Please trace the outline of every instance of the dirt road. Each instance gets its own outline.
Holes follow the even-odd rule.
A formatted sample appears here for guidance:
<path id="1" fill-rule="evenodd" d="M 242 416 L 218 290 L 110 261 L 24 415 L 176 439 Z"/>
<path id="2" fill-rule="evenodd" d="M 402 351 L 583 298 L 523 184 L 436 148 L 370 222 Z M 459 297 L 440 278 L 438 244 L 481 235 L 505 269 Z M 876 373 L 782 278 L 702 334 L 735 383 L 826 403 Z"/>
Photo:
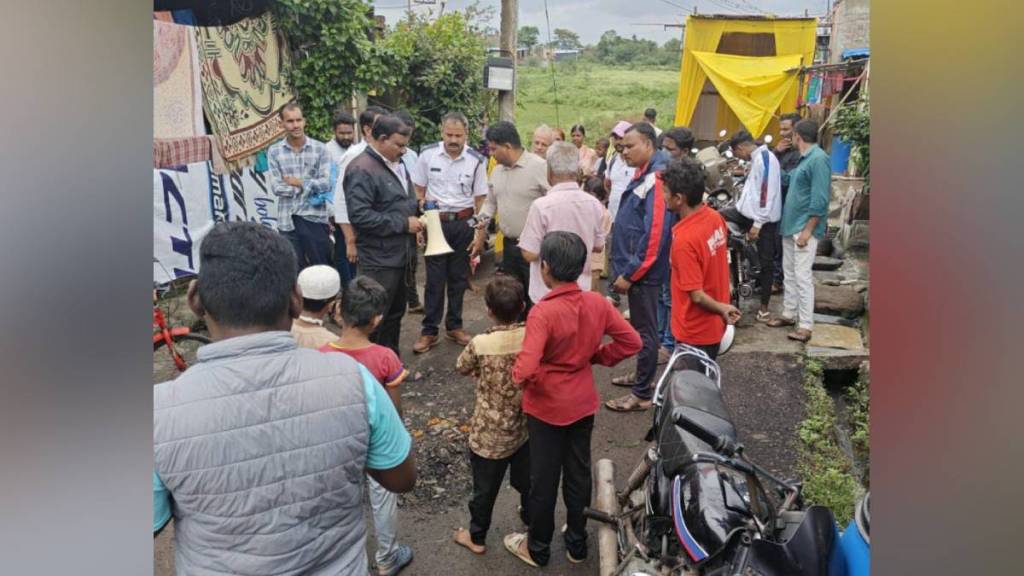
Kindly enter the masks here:
<path id="1" fill-rule="evenodd" d="M 575 566 L 566 561 L 563 543 L 556 537 L 552 545 L 552 560 L 545 570 L 533 570 L 506 552 L 501 543 L 502 535 L 523 529 L 516 513 L 517 495 L 507 484 L 497 501 L 486 555 L 476 556 L 450 541 L 454 528 L 468 525 L 467 503 L 471 487 L 465 432 L 459 428 L 468 423 L 474 400 L 473 381 L 454 372 L 454 364 L 461 347 L 445 340 L 426 355 L 416 356 L 410 350 L 419 333 L 422 315 L 407 315 L 403 324 L 401 353 L 411 372 L 422 372 L 422 379 L 402 385 L 406 424 L 415 436 L 419 479 L 415 492 L 402 497 L 400 511 L 400 540 L 414 548 L 415 560 L 402 575 L 489 576 L 529 574 L 597 574 L 595 527 L 590 524 L 591 553 L 586 562 Z M 771 330 L 744 317 L 734 350 L 721 359 L 725 397 L 750 455 L 776 473 L 791 476 L 795 459 L 792 445 L 796 426 L 803 416 L 803 394 L 800 384 L 801 369 L 795 356 L 800 347 L 786 341 L 784 332 Z M 643 437 L 651 423 L 651 413 L 616 414 L 603 409 L 597 414 L 592 443 L 592 459 L 610 458 L 617 464 L 617 480 L 621 484 L 645 449 Z M 490 325 L 484 310 L 482 288 L 494 272 L 486 260 L 474 281 L 482 290 L 465 294 L 464 327 L 473 334 L 483 331 Z M 173 527 L 168 528 L 154 544 L 154 575 L 173 575 Z M 602 400 L 622 394 L 624 389 L 610 385 L 611 376 L 632 371 L 635 361 L 629 360 L 614 369 L 595 367 L 595 375 Z M 559 500 L 555 526 L 564 524 L 564 508 Z M 419 286 L 423 285 L 421 264 Z"/>

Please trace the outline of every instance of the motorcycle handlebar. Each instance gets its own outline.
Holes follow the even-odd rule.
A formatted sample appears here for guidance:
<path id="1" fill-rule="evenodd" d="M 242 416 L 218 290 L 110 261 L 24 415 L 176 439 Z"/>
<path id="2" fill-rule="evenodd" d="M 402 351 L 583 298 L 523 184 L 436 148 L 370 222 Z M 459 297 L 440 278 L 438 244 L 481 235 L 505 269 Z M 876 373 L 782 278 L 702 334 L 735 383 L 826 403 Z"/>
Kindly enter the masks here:
<path id="1" fill-rule="evenodd" d="M 738 445 L 730 439 L 725 436 L 718 436 L 686 416 L 678 409 L 673 415 L 673 419 L 676 424 L 713 448 L 718 453 L 730 458 L 735 455 L 739 449 Z"/>

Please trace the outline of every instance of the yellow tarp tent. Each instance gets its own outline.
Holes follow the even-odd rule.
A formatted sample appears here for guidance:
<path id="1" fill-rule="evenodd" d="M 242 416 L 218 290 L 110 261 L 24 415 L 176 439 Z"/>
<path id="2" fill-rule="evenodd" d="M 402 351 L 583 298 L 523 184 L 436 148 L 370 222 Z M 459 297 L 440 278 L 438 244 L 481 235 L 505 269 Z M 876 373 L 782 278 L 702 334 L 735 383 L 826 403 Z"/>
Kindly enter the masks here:
<path id="1" fill-rule="evenodd" d="M 742 123 L 753 135 L 760 136 L 787 94 L 797 87 L 797 71 L 800 65 L 800 55 L 758 57 L 740 56 L 703 52 L 693 52 L 694 57 L 722 97 Z"/>
<path id="2" fill-rule="evenodd" d="M 802 60 L 797 65 L 810 66 L 813 62 L 817 23 L 815 18 L 791 19 L 753 18 L 732 18 L 687 16 L 679 85 L 675 114 L 675 125 L 689 125 L 691 121 L 703 88 L 708 76 L 696 57 L 695 52 L 716 53 L 723 34 L 737 33 L 746 34 L 774 34 L 775 54 L 768 54 L 764 56 L 782 56 L 795 55 Z M 780 101 L 779 112 L 783 113 L 795 111 L 797 100 L 797 85 L 795 81 Z"/>

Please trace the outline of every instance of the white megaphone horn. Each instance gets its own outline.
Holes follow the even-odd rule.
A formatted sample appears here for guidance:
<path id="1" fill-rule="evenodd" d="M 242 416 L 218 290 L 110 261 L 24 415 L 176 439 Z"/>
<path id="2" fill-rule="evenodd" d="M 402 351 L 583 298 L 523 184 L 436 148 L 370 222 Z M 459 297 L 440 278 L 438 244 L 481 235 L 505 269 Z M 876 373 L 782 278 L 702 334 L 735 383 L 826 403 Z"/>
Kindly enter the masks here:
<path id="1" fill-rule="evenodd" d="M 420 219 L 426 228 L 427 240 L 424 256 L 433 256 L 451 253 L 454 251 L 447 242 L 444 236 L 438 209 L 434 202 L 428 202 L 424 204 L 425 209 L 423 215 Z"/>

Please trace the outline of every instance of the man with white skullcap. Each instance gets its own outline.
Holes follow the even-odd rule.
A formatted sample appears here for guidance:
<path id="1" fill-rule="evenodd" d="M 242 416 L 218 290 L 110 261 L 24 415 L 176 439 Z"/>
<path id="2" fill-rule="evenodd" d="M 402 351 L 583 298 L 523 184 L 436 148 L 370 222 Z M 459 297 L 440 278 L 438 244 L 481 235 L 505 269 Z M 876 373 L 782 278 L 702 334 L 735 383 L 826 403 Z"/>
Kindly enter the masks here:
<path id="1" fill-rule="evenodd" d="M 292 322 L 291 333 L 300 347 L 317 349 L 335 340 L 338 337 L 324 326 L 324 318 L 328 316 L 340 291 L 340 275 L 334 267 L 326 265 L 314 265 L 301 270 L 297 281 L 303 297 L 303 309 L 301 315 Z"/>

